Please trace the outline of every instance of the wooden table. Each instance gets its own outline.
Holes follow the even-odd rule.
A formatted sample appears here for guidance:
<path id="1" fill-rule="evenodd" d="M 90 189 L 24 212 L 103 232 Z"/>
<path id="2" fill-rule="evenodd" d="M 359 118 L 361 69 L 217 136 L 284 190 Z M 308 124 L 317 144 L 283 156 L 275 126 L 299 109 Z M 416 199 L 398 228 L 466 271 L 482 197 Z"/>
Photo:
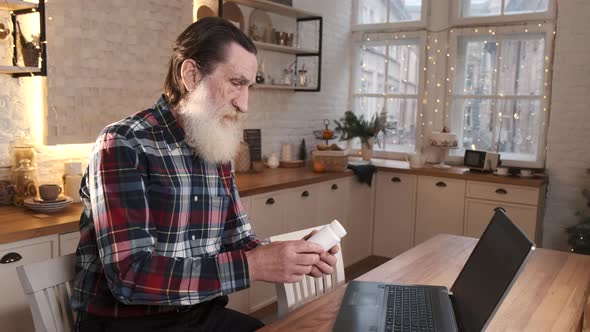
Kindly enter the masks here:
<path id="1" fill-rule="evenodd" d="M 590 291 L 590 257 L 545 249 L 536 249 L 531 256 L 488 327 L 487 331 L 581 331 L 583 314 Z M 439 235 L 433 238 L 361 276 L 357 280 L 412 284 L 443 285 L 450 289 L 478 239 L 447 235 Z M 259 331 L 331 331 L 346 287 L 342 286 L 334 291 L 306 304 L 283 318 L 267 326 Z"/>

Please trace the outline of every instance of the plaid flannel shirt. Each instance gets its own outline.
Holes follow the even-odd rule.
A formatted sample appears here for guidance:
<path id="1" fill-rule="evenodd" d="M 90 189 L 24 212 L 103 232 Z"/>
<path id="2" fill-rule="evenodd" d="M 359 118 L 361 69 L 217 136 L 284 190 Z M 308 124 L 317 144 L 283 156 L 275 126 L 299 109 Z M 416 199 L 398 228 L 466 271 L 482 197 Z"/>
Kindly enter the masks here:
<path id="1" fill-rule="evenodd" d="M 244 252 L 261 244 L 252 233 L 245 211 L 242 206 L 230 164 L 208 162 L 194 155 L 188 145 L 183 141 L 185 134 L 169 109 L 165 97 L 161 97 L 154 107 L 106 127 L 100 135 L 92 151 L 80 191 L 85 206 L 80 221 L 81 238 L 76 255 L 76 275 L 72 300 L 74 309 L 101 316 L 119 317 L 145 315 L 173 310 L 181 306 L 196 304 L 249 287 L 248 263 Z"/>

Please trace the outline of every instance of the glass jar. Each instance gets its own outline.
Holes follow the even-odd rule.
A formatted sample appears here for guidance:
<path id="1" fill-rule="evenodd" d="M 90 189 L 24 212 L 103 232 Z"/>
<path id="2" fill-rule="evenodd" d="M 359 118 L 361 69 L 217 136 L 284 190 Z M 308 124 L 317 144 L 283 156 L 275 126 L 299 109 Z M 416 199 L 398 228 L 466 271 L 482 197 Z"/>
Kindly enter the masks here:
<path id="1" fill-rule="evenodd" d="M 27 159 L 32 167 L 36 167 L 36 153 L 33 145 L 24 138 L 17 138 L 14 143 L 13 148 L 13 157 L 14 155 L 12 167 L 15 169 L 21 166 L 21 160 Z"/>
<path id="2" fill-rule="evenodd" d="M 20 162 L 20 166 L 15 170 L 14 175 L 16 191 L 15 193 L 14 204 L 17 206 L 23 206 L 24 200 L 28 198 L 35 197 L 37 196 L 37 177 L 36 168 L 31 165 L 31 161 L 28 159 L 21 159 Z"/>
<path id="3" fill-rule="evenodd" d="M 298 71 L 298 82 L 297 82 L 299 87 L 307 87 L 307 80 L 308 82 L 307 75 L 307 71 L 303 69 L 302 69 Z"/>
<path id="4" fill-rule="evenodd" d="M 10 205 L 13 203 L 15 194 L 15 187 L 12 181 L 12 166 L 8 164 L 4 163 L 0 163 L 0 206 Z"/>

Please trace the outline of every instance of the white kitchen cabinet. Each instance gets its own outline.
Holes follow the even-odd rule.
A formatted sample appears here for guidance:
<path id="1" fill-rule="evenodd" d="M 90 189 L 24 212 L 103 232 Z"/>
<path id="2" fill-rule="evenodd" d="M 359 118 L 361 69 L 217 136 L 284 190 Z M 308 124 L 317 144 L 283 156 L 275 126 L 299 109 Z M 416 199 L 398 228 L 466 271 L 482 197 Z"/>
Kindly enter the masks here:
<path id="1" fill-rule="evenodd" d="M 266 239 L 271 236 L 285 233 L 285 210 L 287 206 L 287 196 L 285 191 L 277 191 L 253 196 L 251 197 L 252 207 L 250 213 L 250 221 L 253 229 L 258 238 L 262 240 Z M 274 284 L 263 282 L 254 282 L 249 290 L 249 308 L 250 312 L 255 311 L 275 301 L 276 301 L 276 293 Z"/>
<path id="2" fill-rule="evenodd" d="M 343 251 L 345 266 L 353 264 L 371 255 L 372 247 L 373 221 L 373 197 L 375 185 L 375 180 L 370 188 L 366 183 L 358 183 L 357 176 L 349 177 L 349 197 L 347 206 L 348 210 L 347 225 L 346 224 L 347 234 L 343 247 Z"/>
<path id="3" fill-rule="evenodd" d="M 489 223 L 494 213 L 494 209 L 498 207 L 503 208 L 508 216 L 527 236 L 530 240 L 534 241 L 536 228 L 537 216 L 537 207 L 528 205 L 506 203 L 467 198 L 465 208 L 465 236 L 479 238 Z"/>
<path id="4" fill-rule="evenodd" d="M 463 227 L 466 181 L 462 180 L 438 177 L 418 176 L 416 211 L 415 240 L 415 246 L 438 234 L 444 233 L 448 234 L 459 235 L 463 235 Z"/>
<path id="5" fill-rule="evenodd" d="M 59 256 L 62 256 L 75 253 L 77 249 L 80 239 L 80 235 L 79 231 L 72 232 L 59 235 Z"/>
<path id="6" fill-rule="evenodd" d="M 0 319 L 1 325 L 0 330 L 5 331 L 14 331 L 25 332 L 34 331 L 34 326 L 28 301 L 24 293 L 16 272 L 16 267 L 23 265 L 46 260 L 58 256 L 58 235 L 52 235 L 43 237 L 0 245 L 0 257 L 4 263 L 0 264 L 0 279 L 2 282 L 0 286 L 0 292 L 2 300 L 0 300 Z"/>
<path id="7" fill-rule="evenodd" d="M 522 186 L 472 181 L 467 182 L 465 213 L 465 235 L 479 238 L 490 221 L 496 207 L 500 207 L 504 209 L 511 220 L 522 229 L 528 238 L 535 242 L 540 243 L 542 239 L 539 225 L 540 221 L 540 209 L 542 198 L 540 194 L 544 188 Z"/>
<path id="8" fill-rule="evenodd" d="M 319 195 L 317 186 L 313 185 L 308 185 L 285 191 L 285 208 L 284 212 L 285 228 L 284 233 L 296 231 L 316 226 L 316 222 L 317 216 Z"/>
<path id="9" fill-rule="evenodd" d="M 333 180 L 322 182 L 317 184 L 318 192 L 318 209 L 316 217 L 315 226 L 328 224 L 336 219 L 346 228 L 348 225 L 347 206 L 350 193 L 350 180 L 347 178 Z M 346 236 L 343 240 L 347 240 Z"/>
<path id="10" fill-rule="evenodd" d="M 416 195 L 417 177 L 416 175 L 385 172 L 379 172 L 376 177 L 375 186 L 376 186 L 375 203 L 374 231 L 373 240 L 373 254 L 385 257 L 394 257 L 412 248 L 414 244 L 415 212 L 416 204 Z"/>

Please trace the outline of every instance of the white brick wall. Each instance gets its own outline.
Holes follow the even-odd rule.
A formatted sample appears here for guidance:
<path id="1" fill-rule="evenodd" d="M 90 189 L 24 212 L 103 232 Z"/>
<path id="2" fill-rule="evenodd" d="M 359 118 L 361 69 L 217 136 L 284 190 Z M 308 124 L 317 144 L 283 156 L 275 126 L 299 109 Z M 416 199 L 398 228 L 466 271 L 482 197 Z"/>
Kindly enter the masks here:
<path id="1" fill-rule="evenodd" d="M 577 223 L 580 219 L 574 214 L 584 208 L 585 202 L 581 195 L 581 189 L 590 187 L 590 176 L 585 172 L 590 165 L 590 44 L 586 41 L 590 40 L 590 21 L 588 17 L 590 10 L 590 2 L 586 0 L 571 0 L 567 1 L 559 1 L 552 93 L 551 109 L 547 145 L 547 170 L 549 174 L 549 186 L 544 223 L 544 234 L 543 245 L 552 248 L 567 249 L 564 227 Z"/>
<path id="2" fill-rule="evenodd" d="M 323 118 L 338 119 L 347 107 L 350 60 L 350 37 L 351 0 L 325 0 L 321 1 L 299 0 L 293 4 L 297 7 L 321 14 L 324 18 L 324 55 L 323 64 L 322 91 L 318 93 L 274 90 L 253 90 L 250 99 L 250 111 L 246 119 L 245 128 L 261 128 L 263 135 L 263 154 L 280 151 L 280 143 L 287 142 L 298 144 L 304 136 L 309 149 L 318 142 L 313 138 L 312 130 L 322 128 Z M 45 79 L 37 78 L 26 78 L 16 79 L 6 75 L 0 75 L 0 125 L 0 159 L 10 159 L 9 143 L 17 136 L 28 136 L 37 146 L 40 178 L 41 182 L 58 181 L 63 171 L 63 162 L 70 159 L 87 159 L 91 144 L 47 146 L 43 145 L 42 122 L 35 104 L 27 94 L 28 86 L 45 85 Z M 142 101 L 134 100 L 127 113 L 135 112 L 150 106 L 156 100 Z M 98 3 L 92 9 L 97 17 L 102 17 L 112 12 L 113 6 L 107 6 L 102 12 Z M 177 9 L 179 3 L 192 5 L 192 1 L 184 0 L 176 0 L 165 12 Z M 58 29 L 64 17 L 59 17 L 58 11 L 54 10 L 56 17 L 51 21 Z M 71 110 L 77 110 L 67 116 L 76 116 L 76 112 L 83 113 L 83 101 Z M 65 0 L 57 0 L 50 2 L 54 9 L 62 8 Z M 70 45 L 62 51 L 76 52 L 76 45 Z M 95 114 L 89 116 L 86 122 L 98 122 Z M 61 116 L 59 124 L 68 124 L 68 117 Z M 75 29 L 67 32 L 68 38 L 75 38 Z M 51 105 L 60 102 L 59 98 L 50 97 Z M 169 43 L 160 43 L 158 47 L 167 48 Z M 162 2 L 147 2 L 148 7 Z M 163 76 L 157 83 L 160 87 L 163 82 Z M 144 21 L 136 17 L 138 25 Z M 166 65 L 168 59 L 162 59 L 162 64 Z M 50 107 L 49 116 L 54 116 Z M 193 10 L 185 10 L 189 15 Z M 125 117 L 122 113 L 118 118 Z"/>

